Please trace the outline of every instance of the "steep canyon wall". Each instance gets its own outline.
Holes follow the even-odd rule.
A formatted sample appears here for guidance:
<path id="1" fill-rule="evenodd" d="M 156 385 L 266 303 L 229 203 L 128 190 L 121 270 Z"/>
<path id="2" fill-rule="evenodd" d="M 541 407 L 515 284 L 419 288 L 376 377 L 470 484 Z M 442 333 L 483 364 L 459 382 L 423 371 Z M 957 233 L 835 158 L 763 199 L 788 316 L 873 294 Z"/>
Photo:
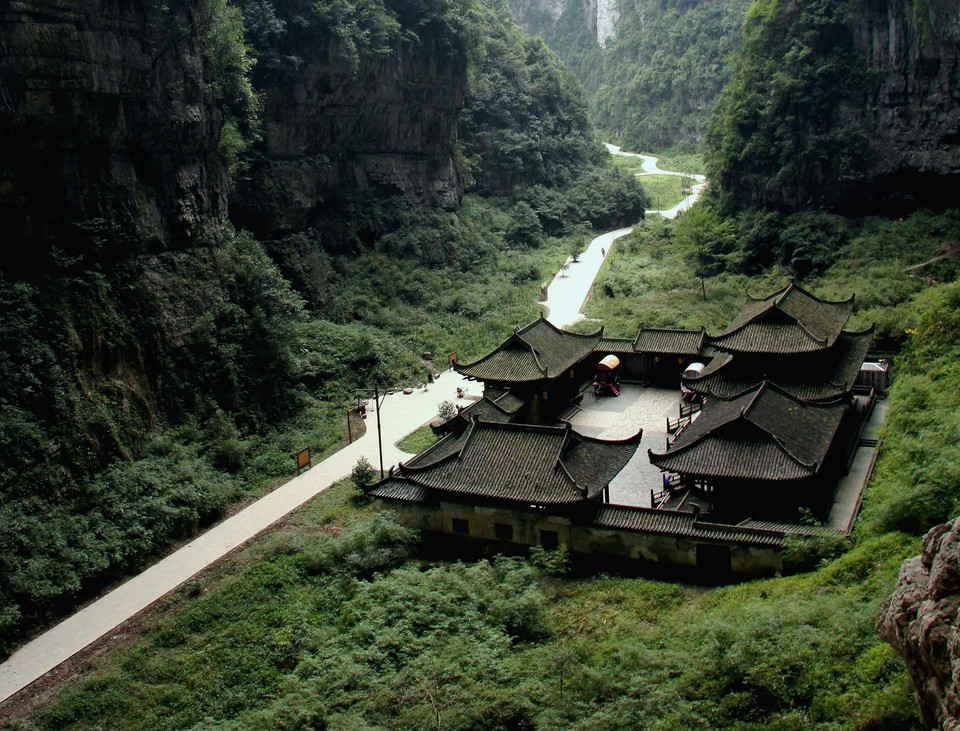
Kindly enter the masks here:
<path id="1" fill-rule="evenodd" d="M 36 266 L 53 245 L 68 251 L 91 221 L 109 222 L 126 251 L 151 252 L 190 245 L 205 225 L 223 218 L 227 209 L 227 173 L 217 150 L 223 119 L 210 85 L 202 35 L 209 21 L 197 3 L 175 0 L 164 6 L 144 0 L 59 0 L 17 0 L 0 8 L 0 138 L 4 139 L 0 168 L 0 219 L 6 223 L 0 261 L 9 271 L 16 262 Z"/>
<path id="2" fill-rule="evenodd" d="M 314 226 L 328 208 L 346 205 L 352 197 L 366 193 L 375 197 L 402 196 L 408 205 L 457 209 L 462 195 L 462 182 L 454 161 L 457 138 L 457 123 L 466 88 L 466 54 L 464 48 L 445 48 L 435 37 L 395 38 L 383 52 L 351 57 L 337 40 L 318 28 L 305 31 L 287 30 L 277 55 L 297 58 L 296 66 L 285 68 L 267 64 L 255 70 L 254 81 L 263 99 L 262 141 L 256 146 L 251 166 L 239 179 L 230 205 L 235 221 L 263 238 L 276 238 Z"/>
<path id="3" fill-rule="evenodd" d="M 870 79 L 861 98 L 853 97 L 841 107 L 840 117 L 857 123 L 872 142 L 873 155 L 867 175 L 870 198 L 899 200 L 906 209 L 919 205 L 945 206 L 956 205 L 956 187 L 960 182 L 960 14 L 955 0 L 854 0 L 851 15 L 854 44 L 866 62 Z"/>

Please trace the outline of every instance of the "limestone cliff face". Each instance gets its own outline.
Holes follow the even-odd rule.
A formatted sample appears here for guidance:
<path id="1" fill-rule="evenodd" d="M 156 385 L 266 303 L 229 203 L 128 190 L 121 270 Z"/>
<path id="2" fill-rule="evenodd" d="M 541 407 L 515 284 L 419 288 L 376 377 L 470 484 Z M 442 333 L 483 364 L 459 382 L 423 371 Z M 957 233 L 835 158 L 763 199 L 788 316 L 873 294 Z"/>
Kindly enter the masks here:
<path id="1" fill-rule="evenodd" d="M 262 141 L 256 148 L 252 165 L 240 178 L 230 202 L 235 221 L 263 238 L 276 238 L 316 226 L 328 209 L 348 205 L 350 200 L 364 196 L 382 198 L 401 195 L 409 206 L 438 206 L 450 210 L 458 208 L 462 195 L 462 181 L 454 161 L 457 136 L 457 123 L 466 88 L 466 50 L 451 48 L 426 33 L 394 39 L 388 49 L 351 56 L 334 37 L 324 34 L 322 29 L 298 33 L 291 23 L 274 57 L 298 59 L 294 66 L 262 63 L 255 69 L 254 82 L 263 99 Z"/>
<path id="2" fill-rule="evenodd" d="M 549 35 L 568 6 L 582 15 L 583 23 L 596 40 L 599 47 L 605 48 L 608 40 L 615 35 L 619 13 L 616 0 L 511 0 L 511 6 L 517 22 L 526 32 L 545 36 Z"/>
<path id="3" fill-rule="evenodd" d="M 865 59 L 874 81 L 866 87 L 864 99 L 854 99 L 841 110 L 841 116 L 856 121 L 872 141 L 874 153 L 868 179 L 872 194 L 880 199 L 899 198 L 908 204 L 956 205 L 956 187 L 960 182 L 960 15 L 956 0 L 855 0 L 851 14 L 855 45 Z"/>
<path id="4" fill-rule="evenodd" d="M 951 730 L 960 729 L 960 628 L 957 623 L 960 612 L 960 517 L 951 523 L 934 528 L 924 537 L 922 555 L 904 562 L 895 591 L 884 603 L 877 625 L 880 634 L 904 659 L 914 683 L 917 699 L 925 727 Z"/>
<path id="5" fill-rule="evenodd" d="M 53 243 L 69 257 L 72 242 L 88 240 L 78 233 L 93 226 L 110 228 L 110 239 L 126 253 L 156 251 L 190 245 L 205 225 L 226 215 L 226 171 L 217 150 L 222 121 L 210 89 L 202 43 L 204 19 L 195 2 L 173 0 L 165 6 L 146 0 L 12 0 L 0 9 L 0 170 L 0 215 L 4 228 L 0 262 L 9 272 L 16 262 L 42 263 Z"/>
<path id="6" fill-rule="evenodd" d="M 616 35 L 616 24 L 619 19 L 619 9 L 618 11 L 616 0 L 596 0 L 597 9 L 596 12 L 596 31 L 598 43 L 602 48 L 606 48 L 608 40 Z"/>

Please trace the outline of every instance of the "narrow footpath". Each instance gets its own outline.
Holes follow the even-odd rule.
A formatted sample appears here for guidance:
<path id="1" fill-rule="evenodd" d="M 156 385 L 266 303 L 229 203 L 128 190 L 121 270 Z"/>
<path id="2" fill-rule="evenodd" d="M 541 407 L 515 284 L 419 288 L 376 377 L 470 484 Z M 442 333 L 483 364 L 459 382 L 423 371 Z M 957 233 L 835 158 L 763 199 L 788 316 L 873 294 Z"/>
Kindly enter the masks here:
<path id="1" fill-rule="evenodd" d="M 320 462 L 233 516 L 216 525 L 189 543 L 20 648 L 0 665 L 0 703 L 10 697 L 178 587 L 193 576 L 245 543 L 334 483 L 348 476 L 360 457 L 364 455 L 377 470 L 380 464 L 376 409 L 372 401 L 368 408 L 367 429 L 364 435 L 340 451 Z M 457 388 L 477 388 L 452 370 L 441 374 L 434 383 L 406 394 L 401 391 L 384 396 L 380 410 L 384 469 L 412 457 L 394 444 L 437 415 L 439 401 L 446 400 L 457 402 Z"/>
<path id="2" fill-rule="evenodd" d="M 241 546 L 337 481 L 347 477 L 361 456 L 366 457 L 375 468 L 379 468 L 380 458 L 376 410 L 372 402 L 368 408 L 367 431 L 362 437 L 214 527 L 15 651 L 0 667 L 0 704 L 184 583 L 188 579 Z M 464 389 L 467 397 L 480 395 L 482 385 L 468 381 L 453 371 L 446 371 L 426 388 L 415 389 L 411 394 L 396 392 L 383 397 L 380 413 L 384 470 L 414 456 L 400 450 L 394 444 L 438 415 L 438 404 L 445 399 L 459 404 L 458 389 Z M 561 328 L 583 319 L 581 310 L 599 269 L 617 239 L 633 231 L 630 227 L 598 235 L 575 263 L 570 258 L 548 286 L 548 298 L 540 304 L 548 321 Z M 667 211 L 647 211 L 671 218 L 695 201 L 703 184 L 702 180 L 683 204 Z M 644 169 L 655 174 L 681 174 L 658 170 L 656 157 L 642 156 Z M 607 145 L 613 154 L 630 155 L 613 146 Z"/>
<path id="3" fill-rule="evenodd" d="M 704 175 L 662 170 L 658 165 L 658 158 L 641 154 L 622 151 L 620 147 L 609 143 L 604 143 L 611 155 L 636 157 L 642 160 L 642 172 L 635 175 L 639 178 L 652 175 L 662 175 L 692 178 L 697 181 L 691 190 L 691 194 L 675 206 L 669 209 L 659 210 L 647 210 L 646 214 L 658 214 L 666 218 L 673 219 L 682 211 L 689 210 L 692 205 L 698 201 L 701 194 L 706 185 L 707 180 Z"/>

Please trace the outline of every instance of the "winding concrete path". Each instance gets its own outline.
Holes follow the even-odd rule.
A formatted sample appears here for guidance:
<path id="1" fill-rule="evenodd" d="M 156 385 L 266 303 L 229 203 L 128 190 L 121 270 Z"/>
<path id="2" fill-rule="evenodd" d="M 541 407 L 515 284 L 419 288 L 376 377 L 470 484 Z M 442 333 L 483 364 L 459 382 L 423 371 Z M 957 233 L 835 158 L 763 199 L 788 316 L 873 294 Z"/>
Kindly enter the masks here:
<path id="1" fill-rule="evenodd" d="M 0 667 L 0 704 L 187 581 L 187 580 L 254 537 L 351 472 L 359 457 L 364 456 L 376 467 L 380 466 L 376 408 L 368 407 L 367 431 L 362 437 L 214 527 L 18 649 Z M 412 457 L 395 446 L 396 442 L 437 415 L 439 401 L 458 401 L 458 387 L 479 396 L 483 387 L 447 370 L 435 383 L 407 394 L 399 392 L 384 396 L 380 411 L 384 469 Z M 630 227 L 598 235 L 575 263 L 570 258 L 548 286 L 548 299 L 541 303 L 549 322 L 561 328 L 583 319 L 581 310 L 597 273 L 616 239 L 633 231 Z M 695 201 L 703 184 L 702 180 L 682 205 L 668 211 L 647 211 L 671 218 Z M 659 170 L 654 157 L 635 155 L 642 158 L 646 174 L 681 174 Z M 614 146 L 607 145 L 613 154 L 628 155 Z"/>
<path id="2" fill-rule="evenodd" d="M 666 218 L 673 219 L 682 211 L 689 210 L 692 205 L 696 203 L 706 185 L 706 176 L 699 174 L 689 174 L 681 172 L 663 170 L 659 168 L 657 157 L 622 151 L 620 147 L 609 143 L 604 143 L 611 155 L 636 157 L 642 160 L 642 172 L 636 174 L 636 178 L 653 175 L 663 175 L 692 178 L 697 181 L 691 190 L 691 194 L 675 206 L 669 209 L 659 210 L 647 210 L 646 214 L 659 214 Z"/>
<path id="3" fill-rule="evenodd" d="M 595 238 L 575 262 L 570 256 L 563 267 L 547 286 L 547 298 L 539 304 L 549 323 L 561 328 L 584 319 L 582 310 L 593 283 L 606 256 L 617 239 L 632 232 L 632 226 L 603 234 Z M 664 210 L 647 210 L 646 214 L 653 215 L 658 214 L 666 218 L 675 218 L 680 211 L 689 209 L 699 198 L 706 184 L 706 178 L 702 175 L 687 175 L 680 172 L 660 170 L 657 157 L 622 151 L 617 145 L 605 143 L 609 152 L 614 155 L 641 158 L 643 173 L 636 173 L 637 177 L 648 175 L 663 175 L 692 177 L 697 181 L 688 197 L 672 208 Z"/>

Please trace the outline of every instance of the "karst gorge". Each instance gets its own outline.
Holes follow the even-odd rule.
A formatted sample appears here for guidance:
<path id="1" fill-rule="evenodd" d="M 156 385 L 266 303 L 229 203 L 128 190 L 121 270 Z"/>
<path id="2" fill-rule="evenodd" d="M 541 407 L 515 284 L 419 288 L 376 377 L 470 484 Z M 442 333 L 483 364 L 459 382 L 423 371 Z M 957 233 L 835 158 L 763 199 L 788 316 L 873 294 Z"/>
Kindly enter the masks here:
<path id="1" fill-rule="evenodd" d="M 563 556 L 549 551 L 471 561 L 421 556 L 415 535 L 373 512 L 348 481 L 333 487 L 268 534 L 188 583 L 94 654 L 0 703 L 1 728 L 955 728 L 960 723 L 957 526 L 960 509 L 960 284 L 960 4 L 952 0 L 538 0 L 9 0 L 0 7 L 0 302 L 0 647 L 6 654 L 216 522 L 292 478 L 297 449 L 330 456 L 354 438 L 343 415 L 372 385 L 418 388 L 458 350 L 463 363 L 480 357 L 537 316 L 541 286 L 600 232 L 634 226 L 609 252 L 587 303 L 585 331 L 632 339 L 641 326 L 722 330 L 744 303 L 794 282 L 832 302 L 855 296 L 854 321 L 893 364 L 895 377 L 877 459 L 856 526 L 843 540 L 801 539 L 784 548 L 802 571 L 722 587 L 566 568 Z M 628 158 L 610 156 L 602 142 L 661 158 L 661 167 L 709 179 L 700 202 L 671 221 L 652 213 L 659 195 Z"/>

